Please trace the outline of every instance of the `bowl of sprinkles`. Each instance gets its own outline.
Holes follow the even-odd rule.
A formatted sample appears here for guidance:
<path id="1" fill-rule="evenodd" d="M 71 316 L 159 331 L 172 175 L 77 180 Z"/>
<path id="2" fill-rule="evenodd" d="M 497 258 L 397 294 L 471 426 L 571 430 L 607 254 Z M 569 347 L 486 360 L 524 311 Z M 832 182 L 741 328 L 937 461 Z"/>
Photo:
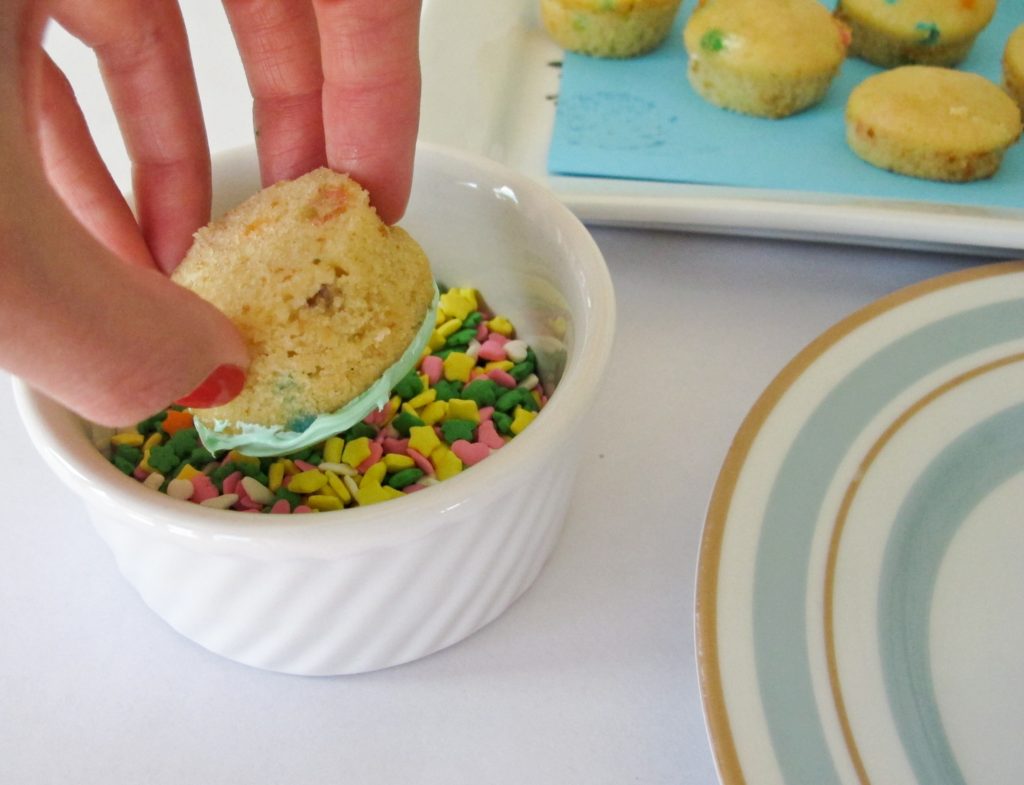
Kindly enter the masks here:
<path id="1" fill-rule="evenodd" d="M 122 429 L 99 428 L 17 381 L 16 402 L 34 442 L 55 473 L 82 498 L 96 530 L 112 550 L 123 575 L 155 612 L 181 634 L 216 654 L 256 667 L 304 675 L 336 675 L 369 671 L 415 660 L 458 642 L 499 616 L 533 582 L 557 541 L 571 497 L 580 448 L 578 435 L 608 362 L 614 333 L 614 294 L 602 255 L 581 223 L 545 188 L 491 161 L 421 144 L 409 208 L 401 224 L 425 249 L 440 290 L 435 324 L 417 365 L 394 384 L 387 402 L 352 426 L 288 454 L 255 456 L 236 449 L 213 453 L 204 446 L 190 411 L 174 406 Z M 215 214 L 226 210 L 260 188 L 255 151 L 247 148 L 219 155 L 214 164 Z"/>

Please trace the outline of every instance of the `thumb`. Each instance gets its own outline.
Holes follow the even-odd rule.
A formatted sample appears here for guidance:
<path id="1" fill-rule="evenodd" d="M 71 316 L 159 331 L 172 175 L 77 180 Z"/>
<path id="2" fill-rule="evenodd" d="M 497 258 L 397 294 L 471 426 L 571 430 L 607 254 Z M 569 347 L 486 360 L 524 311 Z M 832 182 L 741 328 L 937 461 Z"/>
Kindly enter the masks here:
<path id="1" fill-rule="evenodd" d="M 4 274 L 0 297 L 0 365 L 67 407 L 102 425 L 125 425 L 139 421 L 181 398 L 186 405 L 211 406 L 227 402 L 241 391 L 248 362 L 247 345 L 228 318 L 211 305 L 154 270 L 124 263 L 95 240 L 60 206 L 42 212 L 60 226 L 40 226 L 39 202 L 34 205 L 35 220 L 7 222 L 1 220 L 0 269 Z"/>

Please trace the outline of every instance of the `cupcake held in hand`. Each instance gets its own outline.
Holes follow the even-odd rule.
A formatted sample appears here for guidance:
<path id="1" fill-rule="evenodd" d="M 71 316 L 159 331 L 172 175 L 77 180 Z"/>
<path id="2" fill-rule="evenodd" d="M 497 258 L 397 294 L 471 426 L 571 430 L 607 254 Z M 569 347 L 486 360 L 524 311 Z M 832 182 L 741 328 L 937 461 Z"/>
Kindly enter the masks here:
<path id="1" fill-rule="evenodd" d="M 358 421 L 388 399 L 391 387 L 417 363 L 434 325 L 437 292 L 426 254 L 404 230 L 384 224 L 370 204 L 368 193 L 349 177 L 321 168 L 297 179 L 268 187 L 198 232 L 192 247 L 172 279 L 203 297 L 230 317 L 248 342 L 251 358 L 246 385 L 240 395 L 224 406 L 193 411 L 205 445 L 212 450 L 240 447 L 253 456 L 285 453 L 340 429 Z"/>

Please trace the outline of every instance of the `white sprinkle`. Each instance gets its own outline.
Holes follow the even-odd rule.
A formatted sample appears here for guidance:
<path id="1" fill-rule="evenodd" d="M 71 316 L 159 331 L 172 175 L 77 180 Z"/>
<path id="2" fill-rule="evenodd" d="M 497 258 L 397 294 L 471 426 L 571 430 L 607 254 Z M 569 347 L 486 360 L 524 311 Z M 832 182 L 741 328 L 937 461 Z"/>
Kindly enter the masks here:
<path id="1" fill-rule="evenodd" d="M 246 493 L 252 501 L 264 505 L 273 503 L 277 498 L 268 488 L 253 477 L 245 476 L 240 482 Z"/>
<path id="2" fill-rule="evenodd" d="M 514 363 L 519 363 L 524 361 L 527 357 L 528 344 L 522 340 L 516 339 L 508 341 L 504 344 L 504 348 L 507 358 Z"/>
<path id="3" fill-rule="evenodd" d="M 144 485 L 149 488 L 155 490 L 160 488 L 166 477 L 158 472 L 153 472 L 147 476 L 143 482 Z"/>
<path id="4" fill-rule="evenodd" d="M 424 486 L 429 486 L 438 484 L 439 481 L 435 476 L 425 475 L 418 480 L 417 479 L 417 483 Z"/>
<path id="5" fill-rule="evenodd" d="M 358 476 L 358 471 L 349 465 L 344 463 L 322 462 L 317 467 L 322 471 L 330 471 L 340 476 L 346 476 L 353 477 Z"/>
<path id="6" fill-rule="evenodd" d="M 227 509 L 236 503 L 239 498 L 238 494 L 223 494 L 200 502 L 200 506 L 217 509 Z"/>
<path id="7" fill-rule="evenodd" d="M 479 341 L 474 338 L 470 342 L 466 351 L 465 352 L 466 355 L 475 359 L 478 357 L 479 352 L 481 345 Z"/>
<path id="8" fill-rule="evenodd" d="M 176 478 L 169 483 L 166 491 L 167 495 L 177 499 L 186 500 L 191 498 L 194 492 L 194 485 L 189 479 L 178 479 Z"/>
<path id="9" fill-rule="evenodd" d="M 359 489 L 359 487 L 352 476 L 345 475 L 342 480 L 352 496 L 356 499 Z"/>
<path id="10" fill-rule="evenodd" d="M 539 379 L 537 375 L 532 373 L 526 377 L 518 386 L 519 387 L 526 390 L 532 390 L 539 384 Z"/>

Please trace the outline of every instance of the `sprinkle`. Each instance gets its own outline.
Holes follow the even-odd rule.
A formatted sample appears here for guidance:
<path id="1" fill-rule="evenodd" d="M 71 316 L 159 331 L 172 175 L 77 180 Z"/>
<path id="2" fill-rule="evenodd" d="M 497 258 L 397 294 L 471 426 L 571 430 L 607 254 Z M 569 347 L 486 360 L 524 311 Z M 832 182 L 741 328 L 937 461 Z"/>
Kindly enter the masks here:
<path id="1" fill-rule="evenodd" d="M 481 344 L 480 348 L 477 354 L 479 358 L 489 361 L 503 361 L 507 359 L 506 353 L 503 347 L 493 340 L 488 340 Z"/>
<path id="2" fill-rule="evenodd" d="M 424 456 L 429 457 L 435 448 L 441 445 L 441 441 L 432 427 L 428 426 L 418 426 L 410 429 L 409 448 L 410 451 L 415 451 Z"/>
<path id="3" fill-rule="evenodd" d="M 488 372 L 487 377 L 499 385 L 508 389 L 513 388 L 517 386 L 517 382 L 510 374 L 503 370 L 495 369 Z"/>
<path id="4" fill-rule="evenodd" d="M 221 487 L 224 493 L 228 494 L 235 493 L 237 486 L 243 475 L 241 471 L 234 471 L 223 479 Z"/>
<path id="5" fill-rule="evenodd" d="M 200 506 L 217 509 L 228 509 L 237 502 L 239 498 L 237 494 L 229 493 L 231 494 L 224 494 L 200 501 Z"/>
<path id="6" fill-rule="evenodd" d="M 326 475 L 317 469 L 301 472 L 293 477 L 288 484 L 287 489 L 293 493 L 304 494 L 308 494 L 316 492 L 327 483 L 327 479 Z"/>
<path id="7" fill-rule="evenodd" d="M 513 435 L 517 435 L 523 431 L 533 420 L 536 416 L 536 412 L 530 411 L 520 406 L 516 408 L 510 429 Z"/>
<path id="8" fill-rule="evenodd" d="M 445 480 L 461 472 L 463 467 L 462 461 L 446 446 L 440 444 L 432 453 L 429 460 L 433 466 L 438 479 Z"/>
<path id="9" fill-rule="evenodd" d="M 375 441 L 369 444 L 370 452 L 369 456 L 357 467 L 357 471 L 365 474 L 371 466 L 380 461 L 384 451 L 383 445 Z"/>
<path id="10" fill-rule="evenodd" d="M 459 420 L 464 420 L 470 422 L 474 425 L 478 424 L 480 420 L 478 406 L 476 400 L 458 399 L 453 398 L 448 403 L 448 410 L 444 421 Z"/>
<path id="11" fill-rule="evenodd" d="M 429 355 L 424 357 L 421 363 L 421 369 L 427 375 L 429 385 L 436 385 L 438 381 L 442 378 L 443 372 L 443 360 L 435 355 Z"/>
<path id="12" fill-rule="evenodd" d="M 158 490 L 163 484 L 165 480 L 164 476 L 157 472 L 154 472 L 145 477 L 142 481 L 145 486 L 154 490 Z"/>
<path id="13" fill-rule="evenodd" d="M 475 359 L 461 352 L 452 352 L 443 360 L 444 378 L 449 381 L 456 381 L 465 382 L 469 380 L 470 371 L 475 365 Z"/>
<path id="14" fill-rule="evenodd" d="M 504 440 L 497 430 L 495 423 L 491 420 L 485 420 L 479 425 L 477 435 L 478 441 L 492 449 L 498 449 L 504 445 Z"/>
<path id="15" fill-rule="evenodd" d="M 345 446 L 343 453 L 342 462 L 354 467 L 359 465 L 371 455 L 369 438 L 364 436 L 349 441 Z"/>
<path id="16" fill-rule="evenodd" d="M 344 505 L 341 499 L 336 496 L 324 495 L 311 495 L 308 499 L 308 504 L 313 510 L 322 511 L 333 511 L 342 509 Z"/>
<path id="17" fill-rule="evenodd" d="M 349 503 L 352 499 L 352 492 L 343 480 L 338 475 L 331 471 L 327 471 L 328 485 L 343 503 Z"/>
<path id="18" fill-rule="evenodd" d="M 140 432 L 131 432 L 117 433 L 109 439 L 112 446 L 125 446 L 140 447 L 144 444 L 145 438 Z"/>
<path id="19" fill-rule="evenodd" d="M 338 475 L 351 476 L 358 476 L 358 471 L 354 468 L 344 463 L 335 463 L 323 462 L 318 467 L 321 471 L 328 472 L 332 472 Z"/>
<path id="20" fill-rule="evenodd" d="M 195 487 L 192 481 L 188 479 L 173 479 L 168 484 L 166 490 L 167 495 L 173 498 L 181 500 L 187 500 L 193 497 L 195 491 Z"/>
<path id="21" fill-rule="evenodd" d="M 490 452 L 490 448 L 485 444 L 480 442 L 474 443 L 464 440 L 457 440 L 451 445 L 451 450 L 462 462 L 466 466 L 471 466 L 479 462 L 488 456 Z"/>
<path id="22" fill-rule="evenodd" d="M 461 321 L 466 318 L 475 307 L 473 302 L 457 290 L 450 290 L 440 296 L 439 308 L 443 310 L 445 314 Z"/>
<path id="23" fill-rule="evenodd" d="M 268 470 L 268 489 L 273 492 L 281 487 L 285 471 L 285 463 L 279 460 L 272 463 Z"/>
<path id="24" fill-rule="evenodd" d="M 246 476 L 241 479 L 240 485 L 251 500 L 261 505 L 272 504 L 275 498 L 274 495 L 268 487 L 264 485 L 255 478 Z"/>
<path id="25" fill-rule="evenodd" d="M 283 499 L 280 499 L 274 503 L 270 510 L 270 514 L 287 514 L 291 512 L 291 506 L 287 500 Z"/>
<path id="26" fill-rule="evenodd" d="M 514 335 L 514 328 L 510 321 L 505 317 L 501 316 L 497 316 L 487 322 L 488 328 L 494 333 L 510 338 Z"/>
<path id="27" fill-rule="evenodd" d="M 504 347 L 504 351 L 508 359 L 515 363 L 523 362 L 527 357 L 528 346 L 525 341 L 516 339 L 508 341 Z"/>
<path id="28" fill-rule="evenodd" d="M 340 437 L 334 436 L 327 439 L 324 444 L 323 453 L 323 461 L 329 463 L 340 463 L 344 445 L 344 441 Z"/>
<path id="29" fill-rule="evenodd" d="M 356 495 L 356 500 L 360 506 L 366 506 L 401 497 L 402 492 L 394 488 L 377 484 L 369 484 L 359 489 Z"/>
<path id="30" fill-rule="evenodd" d="M 433 425 L 446 417 L 448 410 L 448 401 L 436 401 L 429 404 L 420 411 L 419 418 L 425 425 Z"/>

